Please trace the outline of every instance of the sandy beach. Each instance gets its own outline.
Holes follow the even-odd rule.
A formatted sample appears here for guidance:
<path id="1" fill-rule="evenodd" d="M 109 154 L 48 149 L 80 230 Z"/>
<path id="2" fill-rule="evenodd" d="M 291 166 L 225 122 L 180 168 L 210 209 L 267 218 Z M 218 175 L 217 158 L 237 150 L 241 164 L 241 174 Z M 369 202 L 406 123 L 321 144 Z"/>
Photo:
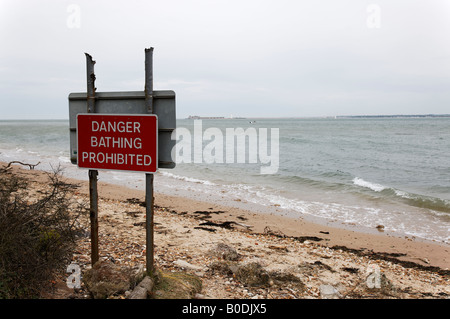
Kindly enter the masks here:
<path id="1" fill-rule="evenodd" d="M 336 298 L 448 298 L 450 294 L 450 247 L 438 243 L 419 241 L 412 238 L 398 238 L 383 233 L 369 234 L 315 224 L 306 221 L 248 211 L 216 204 L 160 194 L 155 189 L 155 262 L 157 268 L 168 270 L 180 270 L 195 274 L 202 280 L 202 290 L 197 298 L 213 298 L 238 299 L 247 298 L 260 299 L 323 298 L 325 287 L 333 287 Z M 142 205 L 146 194 L 142 191 L 104 183 L 100 181 L 98 185 L 99 197 L 99 247 L 101 260 L 111 260 L 115 263 L 128 266 L 145 265 L 145 209 Z M 289 273 L 302 281 L 302 289 L 294 284 L 255 286 L 242 282 L 233 273 L 216 271 L 213 266 L 224 259 L 214 253 L 219 245 L 224 244 L 237 252 L 239 265 L 258 263 L 266 272 Z M 12 172 L 28 177 L 30 194 L 48 185 L 46 173 L 37 169 L 31 170 L 19 165 L 13 165 Z M 72 261 L 81 265 L 83 270 L 90 268 L 90 239 L 87 235 L 79 240 Z M 48 298 L 88 297 L 84 291 L 76 293 L 65 286 L 65 278 L 61 278 Z M 80 185 L 74 190 L 73 197 L 76 201 L 88 203 L 89 193 L 87 175 L 84 181 L 65 179 L 66 182 Z M 369 287 L 367 277 L 373 269 L 379 270 L 386 283 L 380 287 Z M 89 231 L 89 216 L 82 221 Z"/>

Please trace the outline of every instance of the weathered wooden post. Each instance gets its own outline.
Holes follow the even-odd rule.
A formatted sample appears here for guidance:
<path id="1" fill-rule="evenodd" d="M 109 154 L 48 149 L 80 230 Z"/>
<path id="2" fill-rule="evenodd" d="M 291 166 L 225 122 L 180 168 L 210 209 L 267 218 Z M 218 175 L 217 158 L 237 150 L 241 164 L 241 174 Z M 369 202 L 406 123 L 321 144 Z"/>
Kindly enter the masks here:
<path id="1" fill-rule="evenodd" d="M 145 196 L 146 210 L 146 266 L 148 275 L 152 275 L 154 271 L 154 208 L 153 187 L 154 175 L 152 174 L 146 173 L 146 192 Z M 145 103 L 148 114 L 153 114 L 153 47 L 145 50 Z"/>
<path id="2" fill-rule="evenodd" d="M 89 170 L 88 174 L 89 178 L 90 209 L 91 243 L 91 262 L 92 266 L 99 260 L 98 239 L 98 199 L 97 182 L 98 170 Z M 87 113 L 95 113 L 95 79 L 94 66 L 95 62 L 90 55 L 86 53 L 87 75 Z"/>

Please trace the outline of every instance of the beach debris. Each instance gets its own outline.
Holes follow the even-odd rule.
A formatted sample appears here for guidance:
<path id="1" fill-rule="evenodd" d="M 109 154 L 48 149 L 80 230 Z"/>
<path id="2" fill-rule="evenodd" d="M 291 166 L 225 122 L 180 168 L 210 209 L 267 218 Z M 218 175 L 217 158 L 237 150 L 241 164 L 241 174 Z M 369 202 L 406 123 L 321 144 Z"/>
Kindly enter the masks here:
<path id="1" fill-rule="evenodd" d="M 19 164 L 25 166 L 29 166 L 30 170 L 35 170 L 33 169 L 41 163 L 39 161 L 37 164 L 33 164 L 23 163 L 19 161 L 10 161 L 7 166 L 5 168 L 1 169 L 5 172 L 10 169 L 12 164 Z"/>
<path id="2" fill-rule="evenodd" d="M 207 222 L 200 223 L 201 226 L 211 226 L 220 227 L 228 229 L 232 229 L 233 228 L 232 224 L 235 222 L 226 221 L 221 223 L 216 223 L 211 221 L 207 221 Z"/>
<path id="3" fill-rule="evenodd" d="M 314 241 L 316 242 L 324 240 L 324 239 L 319 237 L 313 236 L 297 236 L 299 237 L 293 236 L 292 238 L 302 243 L 308 241 Z"/>
<path id="4" fill-rule="evenodd" d="M 332 267 L 319 261 L 316 261 L 311 263 L 309 262 L 302 262 L 301 264 L 297 265 L 297 268 L 300 272 L 305 274 L 309 276 L 317 275 L 318 273 L 322 271 L 326 271 L 335 272 Z"/>
<path id="5" fill-rule="evenodd" d="M 153 288 L 154 284 L 153 280 L 148 276 L 145 276 L 143 280 L 136 286 L 130 294 L 128 294 L 128 299 L 147 299 Z"/>
<path id="6" fill-rule="evenodd" d="M 233 225 L 237 225 L 246 228 L 247 230 L 253 227 L 253 226 L 233 221 L 226 221 L 221 223 L 211 222 L 213 221 L 208 221 L 200 224 L 202 226 L 211 226 L 220 227 L 228 229 L 233 229 Z"/>
<path id="7" fill-rule="evenodd" d="M 146 226 L 146 222 L 137 222 L 132 224 L 134 225 L 132 226 L 141 226 L 145 228 Z"/>
<path id="8" fill-rule="evenodd" d="M 268 248 L 271 249 L 284 252 L 289 252 L 288 248 L 286 246 L 270 245 L 269 244 Z"/>
<path id="9" fill-rule="evenodd" d="M 212 218 L 211 214 L 216 214 L 216 215 L 220 214 L 225 213 L 225 211 L 221 211 L 220 210 L 216 211 L 195 211 L 191 213 L 199 216 L 195 218 L 202 219 L 208 219 Z"/>
<path id="10" fill-rule="evenodd" d="M 207 215 L 216 214 L 221 214 L 226 212 L 224 211 L 194 211 L 193 214 Z"/>
<path id="11" fill-rule="evenodd" d="M 297 293 L 302 293 L 306 287 L 300 278 L 290 272 L 282 271 L 280 270 L 268 271 L 258 262 L 251 262 L 241 265 L 234 266 L 234 269 L 230 267 L 238 281 L 249 287 L 262 287 L 281 288 L 284 290 L 289 291 L 291 296 L 296 298 Z"/>
<path id="12" fill-rule="evenodd" d="M 131 204 L 136 204 L 140 206 L 145 207 L 145 201 L 143 201 L 137 198 L 129 198 L 124 202 Z"/>
<path id="13" fill-rule="evenodd" d="M 273 230 L 268 226 L 267 225 L 264 229 L 263 233 L 266 235 L 270 235 L 281 238 L 291 238 L 296 240 L 302 243 L 308 241 L 313 241 L 317 242 L 325 239 L 319 237 L 313 236 L 288 236 L 278 230 Z"/>
<path id="14" fill-rule="evenodd" d="M 419 258 L 419 260 L 427 264 L 430 264 L 429 260 L 426 258 Z"/>
<path id="15" fill-rule="evenodd" d="M 264 229 L 263 233 L 267 235 L 270 235 L 283 238 L 287 236 L 279 230 L 273 230 L 268 226 L 267 225 Z"/>
<path id="16" fill-rule="evenodd" d="M 343 267 L 342 270 L 350 273 L 355 274 L 359 272 L 359 269 L 358 268 L 348 267 Z"/>
<path id="17" fill-rule="evenodd" d="M 384 225 L 378 225 L 375 227 L 378 231 L 383 232 L 385 227 Z"/>
<path id="18" fill-rule="evenodd" d="M 305 285 L 300 278 L 293 274 L 289 272 L 283 271 L 272 271 L 268 273 L 270 277 L 269 284 L 272 286 L 277 286 L 285 288 L 290 290 L 292 293 L 301 292 L 305 290 Z"/>
<path id="19" fill-rule="evenodd" d="M 252 287 L 265 286 L 269 285 L 269 280 L 270 278 L 268 272 L 262 267 L 260 263 L 256 262 L 250 262 L 250 263 L 239 266 L 235 274 L 237 280 L 238 280 L 244 284 Z"/>
<path id="20" fill-rule="evenodd" d="M 141 214 L 143 213 L 139 211 L 126 211 L 125 214 L 132 217 L 136 217 L 140 215 Z"/>
<path id="21" fill-rule="evenodd" d="M 194 227 L 194 229 L 198 229 L 207 231 L 212 232 L 216 232 L 217 230 L 212 228 L 204 227 Z"/>

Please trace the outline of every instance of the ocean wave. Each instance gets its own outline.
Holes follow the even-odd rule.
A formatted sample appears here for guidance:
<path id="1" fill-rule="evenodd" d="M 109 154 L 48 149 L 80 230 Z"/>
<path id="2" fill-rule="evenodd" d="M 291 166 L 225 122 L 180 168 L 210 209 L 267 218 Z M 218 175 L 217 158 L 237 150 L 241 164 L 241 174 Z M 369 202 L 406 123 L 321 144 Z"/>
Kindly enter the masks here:
<path id="1" fill-rule="evenodd" d="M 446 213 L 450 213 L 450 201 L 443 199 L 435 197 L 411 193 L 390 187 L 379 184 L 366 181 L 356 176 L 353 180 L 353 184 L 357 186 L 369 189 L 387 198 L 391 198 L 399 200 L 408 205 L 420 208 L 428 209 L 433 211 Z M 450 216 L 446 215 L 449 219 Z"/>
<path id="2" fill-rule="evenodd" d="M 71 163 L 71 161 L 69 157 L 65 156 L 59 156 L 58 159 L 60 162 L 69 163 Z"/>
<path id="3" fill-rule="evenodd" d="M 374 183 L 369 182 L 362 179 L 358 177 L 353 178 L 353 182 L 355 185 L 363 187 L 368 188 L 376 192 L 380 192 L 388 188 L 380 184 Z"/>
<path id="4" fill-rule="evenodd" d="M 421 208 L 429 209 L 438 212 L 442 212 L 447 214 L 440 216 L 445 218 L 446 221 L 450 221 L 450 215 L 447 213 L 450 213 L 450 201 L 438 198 L 420 195 L 411 194 L 407 194 L 407 196 L 401 196 L 409 205 Z"/>
<path id="5" fill-rule="evenodd" d="M 381 224 L 385 226 L 386 230 L 413 235 L 417 237 L 445 240 L 442 234 L 450 220 L 450 204 L 429 198 L 395 189 L 387 186 L 365 181 L 360 178 L 354 179 L 354 186 L 368 191 L 358 191 L 355 195 L 362 194 L 371 197 L 370 202 L 373 203 L 372 197 L 381 200 L 395 201 L 418 207 L 427 207 L 428 211 L 423 211 L 419 214 L 417 209 L 409 209 L 402 206 L 391 206 L 399 208 L 386 209 L 384 205 L 380 207 L 376 206 L 366 205 L 362 202 L 335 201 L 329 198 L 323 201 L 315 196 L 292 197 L 292 193 L 272 187 L 266 184 L 257 185 L 244 183 L 216 183 L 203 179 L 188 177 L 163 171 L 157 173 L 167 177 L 167 188 L 171 192 L 176 189 L 178 194 L 192 196 L 197 199 L 202 197 L 228 205 L 254 209 L 295 218 L 303 217 L 317 219 L 329 222 L 338 222 L 344 225 L 358 225 L 372 229 L 377 225 Z M 297 183 L 306 183 L 310 186 L 313 180 L 296 177 L 292 179 Z M 351 190 L 348 185 L 344 192 L 349 191 L 354 195 L 355 189 Z M 320 183 L 323 190 L 324 184 Z"/>
<path id="6" fill-rule="evenodd" d="M 188 182 L 196 183 L 200 184 L 209 185 L 216 185 L 216 184 L 212 182 L 207 180 L 203 180 L 190 177 L 182 176 L 174 174 L 164 171 L 160 171 L 161 175 L 169 177 L 174 179 L 181 180 Z"/>

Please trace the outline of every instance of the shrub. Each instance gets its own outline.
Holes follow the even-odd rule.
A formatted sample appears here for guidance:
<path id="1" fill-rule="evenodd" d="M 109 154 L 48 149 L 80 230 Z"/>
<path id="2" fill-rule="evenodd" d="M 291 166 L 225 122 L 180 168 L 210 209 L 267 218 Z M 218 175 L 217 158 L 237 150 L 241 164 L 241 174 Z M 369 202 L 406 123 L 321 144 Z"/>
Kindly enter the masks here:
<path id="1" fill-rule="evenodd" d="M 65 266 L 69 264 L 72 251 L 78 230 L 78 217 L 87 210 L 82 205 L 74 204 L 71 198 L 74 185 L 64 183 L 61 179 L 60 169 L 56 169 L 53 173 L 48 174 L 49 186 L 36 192 L 36 196 L 30 196 L 31 190 L 27 189 L 29 182 L 25 178 L 5 170 L 0 172 L 0 298 L 39 298 L 39 293 L 45 290 L 57 271 L 65 270 Z"/>

